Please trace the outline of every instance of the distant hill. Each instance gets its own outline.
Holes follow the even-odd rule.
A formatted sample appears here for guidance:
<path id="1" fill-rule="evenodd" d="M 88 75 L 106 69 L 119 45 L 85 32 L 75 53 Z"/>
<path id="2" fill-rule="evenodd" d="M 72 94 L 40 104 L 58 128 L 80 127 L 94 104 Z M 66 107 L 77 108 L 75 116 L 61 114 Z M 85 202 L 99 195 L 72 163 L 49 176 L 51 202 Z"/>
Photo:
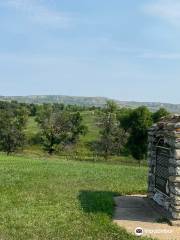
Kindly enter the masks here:
<path id="1" fill-rule="evenodd" d="M 5 101 L 10 101 L 14 100 L 19 102 L 30 103 L 40 104 L 45 103 L 60 103 L 85 106 L 90 106 L 103 107 L 106 103 L 106 101 L 110 99 L 109 98 L 101 97 L 79 97 L 73 96 L 53 95 L 34 95 L 30 96 L 7 96 L 9 97 L 4 96 L 0 96 L 0 100 Z M 161 103 L 155 102 L 142 102 L 128 101 L 124 101 L 114 100 L 117 104 L 123 107 L 135 108 L 144 105 L 142 106 L 147 106 L 151 111 L 155 111 L 162 107 L 166 108 L 169 112 L 176 113 L 180 113 L 180 104 Z"/>
<path id="2" fill-rule="evenodd" d="M 100 107 L 105 105 L 108 98 L 98 97 L 76 97 L 72 96 L 54 95 L 33 95 L 31 96 L 7 96 L 9 97 L 4 96 L 0 96 L 0 100 L 10 101 L 14 100 L 19 102 L 28 103 L 42 104 L 43 103 L 61 103 L 74 105 L 89 106 L 95 106 Z"/>
<path id="3" fill-rule="evenodd" d="M 140 106 L 144 106 L 149 107 L 147 108 L 153 112 L 156 111 L 160 108 L 162 107 L 168 110 L 169 112 L 174 113 L 180 113 L 180 104 L 163 103 L 157 102 L 143 102 L 127 101 L 117 101 L 120 102 L 121 106 L 133 108 L 136 108 Z"/>

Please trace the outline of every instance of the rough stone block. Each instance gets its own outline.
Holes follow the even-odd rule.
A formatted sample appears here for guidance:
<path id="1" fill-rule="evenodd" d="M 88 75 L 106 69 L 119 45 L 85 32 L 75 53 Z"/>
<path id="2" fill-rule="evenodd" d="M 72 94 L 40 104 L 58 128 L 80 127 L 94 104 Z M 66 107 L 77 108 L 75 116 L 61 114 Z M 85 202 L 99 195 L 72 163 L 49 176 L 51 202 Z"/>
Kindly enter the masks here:
<path id="1" fill-rule="evenodd" d="M 170 182 L 175 183 L 180 183 L 180 176 L 170 176 L 169 179 Z"/>
<path id="2" fill-rule="evenodd" d="M 174 125 L 175 129 L 180 128 L 180 122 L 179 122 Z"/>
<path id="3" fill-rule="evenodd" d="M 174 185 L 170 185 L 170 190 L 172 194 L 180 196 L 180 186 L 177 186 L 175 183 Z"/>
<path id="4" fill-rule="evenodd" d="M 180 149 L 180 142 L 176 143 L 175 142 L 175 147 L 176 149 Z"/>
<path id="5" fill-rule="evenodd" d="M 169 157 L 169 163 L 173 165 L 175 165 L 177 161 L 175 158 L 171 157 L 170 159 Z"/>
<path id="6" fill-rule="evenodd" d="M 165 128 L 169 130 L 173 130 L 172 131 L 175 129 L 175 124 L 173 123 L 168 123 Z"/>
<path id="7" fill-rule="evenodd" d="M 171 176 L 175 175 L 173 176 L 180 176 L 180 167 L 178 166 L 170 166 L 169 169 L 169 175 Z"/>
<path id="8" fill-rule="evenodd" d="M 180 212 L 172 212 L 172 217 L 175 219 L 180 219 Z"/>
<path id="9" fill-rule="evenodd" d="M 180 196 L 175 195 L 171 193 L 170 198 L 171 204 L 176 206 L 180 206 Z"/>
<path id="10" fill-rule="evenodd" d="M 175 152 L 175 158 L 178 160 L 180 160 L 180 149 L 176 149 Z"/>
<path id="11" fill-rule="evenodd" d="M 172 209 L 172 211 L 176 212 L 180 212 L 180 206 L 178 205 L 171 205 Z"/>

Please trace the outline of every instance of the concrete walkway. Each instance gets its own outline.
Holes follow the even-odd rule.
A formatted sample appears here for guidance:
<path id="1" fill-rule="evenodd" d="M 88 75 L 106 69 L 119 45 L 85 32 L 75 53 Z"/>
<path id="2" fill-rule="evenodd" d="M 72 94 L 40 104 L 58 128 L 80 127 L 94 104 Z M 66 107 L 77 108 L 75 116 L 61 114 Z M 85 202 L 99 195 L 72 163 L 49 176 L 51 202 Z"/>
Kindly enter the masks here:
<path id="1" fill-rule="evenodd" d="M 141 228 L 137 231 L 143 232 L 142 236 L 146 236 L 163 240 L 180 240 L 180 227 L 176 226 L 171 226 L 165 223 L 157 223 L 157 220 L 162 219 L 163 215 L 163 209 L 157 205 L 153 205 L 150 200 L 145 197 L 147 196 L 137 195 L 131 196 L 123 196 L 115 198 L 116 208 L 114 218 L 114 222 L 120 226 L 124 228 L 129 232 L 135 234 L 135 228 Z"/>

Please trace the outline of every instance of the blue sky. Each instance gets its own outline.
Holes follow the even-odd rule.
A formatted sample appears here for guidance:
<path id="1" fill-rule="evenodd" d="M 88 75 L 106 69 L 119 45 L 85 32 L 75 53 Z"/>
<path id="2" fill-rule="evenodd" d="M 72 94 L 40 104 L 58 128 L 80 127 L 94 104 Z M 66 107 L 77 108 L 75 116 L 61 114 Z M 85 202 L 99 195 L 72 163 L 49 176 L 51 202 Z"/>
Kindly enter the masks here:
<path id="1" fill-rule="evenodd" d="M 153 101 L 180 103 L 180 4 L 180 0 L 64 0 L 0 0 L 0 95 L 58 94 L 84 96 L 104 96 L 122 100 Z"/>

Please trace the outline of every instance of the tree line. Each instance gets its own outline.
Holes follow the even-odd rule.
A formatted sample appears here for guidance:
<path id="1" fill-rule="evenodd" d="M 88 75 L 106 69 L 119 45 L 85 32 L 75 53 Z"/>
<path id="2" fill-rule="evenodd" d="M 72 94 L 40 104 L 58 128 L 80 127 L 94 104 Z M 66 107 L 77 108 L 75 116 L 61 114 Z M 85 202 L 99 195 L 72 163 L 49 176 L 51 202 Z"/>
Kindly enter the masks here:
<path id="1" fill-rule="evenodd" d="M 153 113 L 149 111 L 147 107 L 143 106 L 139 107 L 135 109 L 125 108 L 120 108 L 112 101 L 108 101 L 105 108 L 102 111 L 100 115 L 100 131 L 101 137 L 97 144 L 101 153 L 103 153 L 105 159 L 107 159 L 112 155 L 120 155 L 124 153 L 133 155 L 132 156 L 136 159 L 140 161 L 146 158 L 147 152 L 147 148 L 148 130 L 152 125 L 154 123 L 158 122 L 163 117 L 170 115 L 170 114 L 166 109 L 162 108 Z"/>
<path id="2" fill-rule="evenodd" d="M 26 138 L 25 131 L 28 119 L 28 118 L 33 116 L 39 127 L 40 133 L 41 144 L 44 150 L 51 154 L 63 151 L 68 146 L 74 146 L 79 142 L 80 136 L 85 135 L 88 131 L 88 127 L 84 125 L 81 112 L 86 111 L 95 111 L 97 120 L 96 123 L 98 125 L 100 138 L 92 142 L 90 147 L 93 152 L 99 156 L 103 156 L 106 160 L 113 155 L 118 156 L 124 154 L 131 154 L 136 159 L 140 161 L 146 157 L 147 151 L 147 133 L 148 129 L 154 122 L 158 122 L 161 117 L 169 115 L 169 112 L 162 108 L 153 113 L 143 106 L 135 109 L 121 108 L 112 101 L 108 101 L 104 108 L 90 107 L 83 107 L 75 105 L 53 104 L 44 104 L 40 105 L 19 103 L 15 101 L 9 102 L 2 101 L 0 104 L 0 150 L 9 154 L 22 149 L 26 142 Z"/>

